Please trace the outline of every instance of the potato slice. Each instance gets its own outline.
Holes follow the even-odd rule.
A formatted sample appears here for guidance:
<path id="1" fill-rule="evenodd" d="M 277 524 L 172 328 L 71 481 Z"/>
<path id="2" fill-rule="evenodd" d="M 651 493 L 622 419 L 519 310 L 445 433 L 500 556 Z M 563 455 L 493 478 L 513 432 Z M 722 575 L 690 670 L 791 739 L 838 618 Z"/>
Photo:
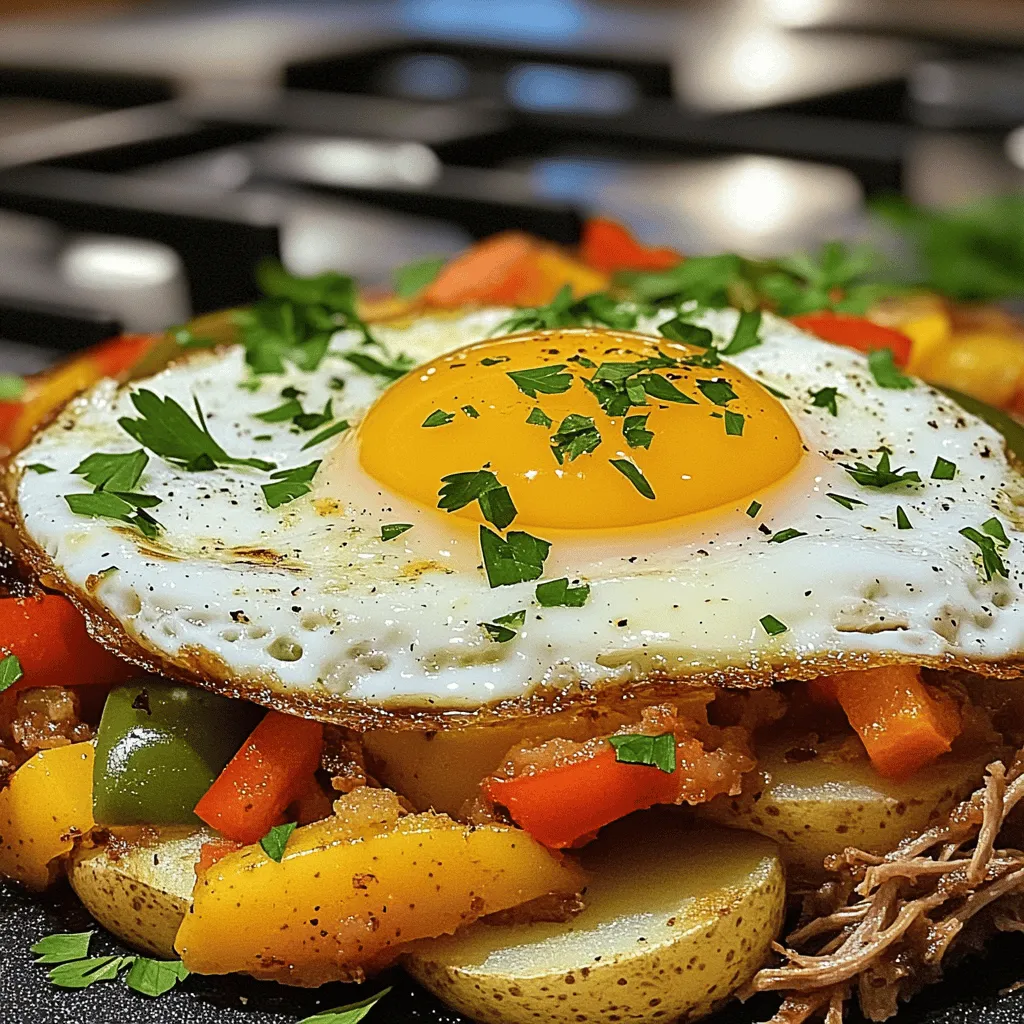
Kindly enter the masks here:
<path id="1" fill-rule="evenodd" d="M 72 887 L 90 914 L 105 928 L 134 948 L 164 959 L 176 959 L 174 939 L 191 903 L 196 877 L 194 870 L 202 845 L 214 837 L 210 831 L 168 826 L 160 828 L 108 830 L 109 838 L 104 845 L 78 848 L 71 857 L 68 873 Z"/>
<path id="2" fill-rule="evenodd" d="M 225 856 L 201 875 L 191 907 L 174 944 L 189 971 L 201 974 L 243 973 L 296 985 L 315 986 L 334 980 L 357 980 L 394 959 L 399 947 L 414 939 L 450 933 L 483 915 L 508 909 L 551 893 L 572 898 L 586 883 L 576 864 L 545 848 L 521 830 L 498 826 L 470 827 L 433 812 L 403 816 L 399 798 L 390 791 L 362 787 L 336 801 L 334 816 L 294 831 L 281 862 L 275 864 L 257 844 Z"/>
<path id="3" fill-rule="evenodd" d="M 660 811 L 637 814 L 606 829 L 581 855 L 591 877 L 584 897 L 585 909 L 568 923 L 476 924 L 452 937 L 415 943 L 402 961 L 410 972 L 441 999 L 469 1017 L 495 1024 L 651 1019 L 688 1020 L 705 1016 L 732 995 L 763 963 L 784 919 L 785 889 L 782 864 L 774 845 L 760 837 L 698 824 L 678 813 Z"/>
<path id="4" fill-rule="evenodd" d="M 758 771 L 745 777 L 743 794 L 736 797 L 721 796 L 700 807 L 697 813 L 718 823 L 762 834 L 778 842 L 789 875 L 796 881 L 816 884 L 824 879 L 823 858 L 851 846 L 878 854 L 890 851 L 906 836 L 929 826 L 978 785 L 985 765 L 997 754 L 990 750 L 978 756 L 944 755 L 906 780 L 896 781 L 879 776 L 861 747 L 838 739 L 811 744 L 807 739 L 783 735 L 758 745 Z"/>

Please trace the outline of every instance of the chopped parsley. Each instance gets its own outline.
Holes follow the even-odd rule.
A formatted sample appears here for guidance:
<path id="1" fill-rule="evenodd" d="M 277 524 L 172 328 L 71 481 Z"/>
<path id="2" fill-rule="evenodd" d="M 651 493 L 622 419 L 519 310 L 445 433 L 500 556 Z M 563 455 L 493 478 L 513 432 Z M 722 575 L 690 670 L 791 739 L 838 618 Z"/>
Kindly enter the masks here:
<path id="1" fill-rule="evenodd" d="M 723 407 L 729 402 L 739 398 L 726 380 L 718 379 L 714 380 L 698 380 L 697 385 L 702 394 L 715 405 Z"/>
<path id="2" fill-rule="evenodd" d="M 480 529 L 480 542 L 484 566 L 491 588 L 536 580 L 543 574 L 543 566 L 550 549 L 550 543 L 521 531 L 511 531 L 505 539 L 481 524 Z"/>
<path id="3" fill-rule="evenodd" d="M 679 390 L 666 378 L 656 374 L 641 374 L 636 379 L 645 393 L 656 400 L 661 401 L 682 404 L 697 404 L 694 400 Z M 632 404 L 643 404 L 635 402 Z"/>
<path id="4" fill-rule="evenodd" d="M 962 528 L 959 533 L 978 547 L 981 555 L 981 562 L 985 580 L 990 581 L 996 574 L 1008 579 L 1009 573 L 996 548 L 996 540 L 986 528 L 993 520 L 989 520 L 982 527 L 985 534 L 972 527 Z"/>
<path id="5" fill-rule="evenodd" d="M 957 471 L 957 467 L 955 463 L 940 456 L 936 458 L 937 459 L 930 475 L 932 479 L 939 480 L 953 480 Z"/>
<path id="6" fill-rule="evenodd" d="M 777 398 L 783 400 L 787 400 L 791 397 L 784 392 L 760 380 L 762 387 L 772 395 Z"/>
<path id="7" fill-rule="evenodd" d="M 402 298 L 410 298 L 418 294 L 434 281 L 447 261 L 446 257 L 431 257 L 407 264 L 397 269 L 394 274 L 395 293 Z"/>
<path id="8" fill-rule="evenodd" d="M 38 954 L 33 963 L 38 964 L 57 964 L 87 958 L 93 931 L 76 933 L 58 933 L 47 936 L 29 948 L 32 953 Z"/>
<path id="9" fill-rule="evenodd" d="M 175 400 L 168 396 L 161 398 L 149 390 L 143 389 L 131 394 L 131 401 L 141 416 L 137 419 L 122 417 L 118 422 L 124 430 L 140 444 L 168 462 L 190 471 L 211 470 L 219 466 L 244 466 L 266 471 L 274 469 L 275 464 L 256 458 L 244 458 L 229 456 L 210 434 L 198 400 L 194 398 L 197 420 L 193 419 Z"/>
<path id="10" fill-rule="evenodd" d="M 444 411 L 439 408 L 430 413 L 421 425 L 422 427 L 429 428 L 441 426 L 449 424 L 454 420 L 455 414 Z"/>
<path id="11" fill-rule="evenodd" d="M 650 484 L 636 465 L 626 459 L 610 459 L 610 464 L 628 480 L 643 497 L 654 500 L 655 494 Z"/>
<path id="12" fill-rule="evenodd" d="M 837 401 L 838 391 L 836 387 L 825 387 L 811 392 L 812 400 L 812 406 L 827 409 L 834 416 L 838 415 Z"/>
<path id="13" fill-rule="evenodd" d="M 350 428 L 349 420 L 342 419 L 321 431 L 303 445 L 301 450 L 306 450 Z"/>
<path id="14" fill-rule="evenodd" d="M 0 660 L 0 693 L 5 691 L 21 679 L 23 675 L 23 670 L 18 657 L 13 654 L 8 654 Z"/>
<path id="15" fill-rule="evenodd" d="M 385 542 L 393 540 L 404 533 L 413 528 L 413 524 L 403 523 L 397 523 L 393 524 L 383 524 L 381 527 L 381 540 Z"/>
<path id="16" fill-rule="evenodd" d="M 659 334 L 673 341 L 707 349 L 713 347 L 713 335 L 710 330 L 685 320 L 679 316 L 658 326 Z"/>
<path id="17" fill-rule="evenodd" d="M 438 507 L 450 513 L 458 510 L 477 500 L 483 517 L 500 530 L 506 529 L 516 517 L 517 511 L 507 488 L 499 482 L 495 474 L 488 470 L 482 469 L 478 471 L 449 474 L 442 477 Z"/>
<path id="18" fill-rule="evenodd" d="M 299 1022 L 296 1024 L 359 1024 L 381 1000 L 389 994 L 392 988 L 388 987 L 373 995 L 363 1000 L 318 1013 Z"/>
<path id="19" fill-rule="evenodd" d="M 343 354 L 343 358 L 362 372 L 372 376 L 378 376 L 390 381 L 398 380 L 406 374 L 414 365 L 414 361 L 406 355 L 400 353 L 392 358 L 385 354 L 383 358 L 378 358 L 363 351 L 350 351 Z"/>
<path id="20" fill-rule="evenodd" d="M 152 539 L 158 535 L 161 526 L 145 509 L 141 502 L 145 500 L 152 508 L 160 500 L 142 495 L 122 495 L 100 491 L 92 493 L 75 493 L 64 495 L 66 502 L 74 514 L 95 518 L 106 518 L 126 523 L 135 528 L 147 538 Z"/>
<path id="21" fill-rule="evenodd" d="M 730 356 L 735 355 L 761 344 L 759 334 L 762 318 L 762 314 L 760 310 L 741 312 L 732 337 L 726 347 L 720 350 L 722 355 Z"/>
<path id="22" fill-rule="evenodd" d="M 908 530 L 913 528 L 908 516 L 902 506 L 897 506 L 896 515 L 897 527 L 901 530 Z"/>
<path id="23" fill-rule="evenodd" d="M 808 535 L 804 532 L 793 528 L 787 528 L 773 534 L 767 543 L 783 543 L 795 538 Z"/>
<path id="24" fill-rule="evenodd" d="M 293 397 L 273 408 L 260 413 L 254 414 L 254 418 L 269 423 L 286 422 L 303 413 L 303 408 L 298 399 Z"/>
<path id="25" fill-rule="evenodd" d="M 473 405 L 462 405 L 461 410 L 468 418 L 473 419 L 479 418 L 479 413 Z"/>
<path id="26" fill-rule="evenodd" d="M 542 426 L 546 428 L 552 426 L 553 422 L 551 418 L 538 407 L 534 407 L 531 411 L 526 420 L 527 424 Z"/>
<path id="27" fill-rule="evenodd" d="M 492 640 L 499 643 L 507 643 L 516 637 L 518 630 L 525 623 L 526 609 L 520 610 L 498 617 L 491 622 L 484 622 L 478 623 L 487 633 Z"/>
<path id="28" fill-rule="evenodd" d="M 65 495 L 65 501 L 75 514 L 96 518 L 108 518 L 131 525 L 149 539 L 155 538 L 162 526 L 145 510 L 160 505 L 161 499 L 135 491 L 149 458 L 141 448 L 132 453 L 94 453 L 82 461 L 72 472 L 81 476 L 94 487 L 93 493 L 76 493 Z"/>
<path id="29" fill-rule="evenodd" d="M 746 510 L 746 515 L 751 518 L 755 518 L 762 508 L 763 504 L 753 499 Z"/>
<path id="30" fill-rule="evenodd" d="M 260 846 L 269 858 L 277 863 L 281 862 L 289 839 L 297 826 L 297 822 L 291 822 L 272 827 L 260 840 Z"/>
<path id="31" fill-rule="evenodd" d="M 668 774 L 674 773 L 676 769 L 676 740 L 673 732 L 657 735 L 633 734 L 615 735 L 608 738 L 609 743 L 615 751 L 616 761 L 622 763 L 642 765 L 654 767 Z"/>
<path id="32" fill-rule="evenodd" d="M 565 364 L 555 364 L 517 371 L 507 371 L 507 374 L 521 391 L 529 397 L 536 398 L 538 393 L 547 394 L 560 394 L 568 391 L 572 384 L 573 379 L 571 375 L 563 372 L 566 368 Z"/>
<path id="33" fill-rule="evenodd" d="M 562 578 L 538 584 L 535 591 L 536 600 L 541 607 L 582 607 L 589 598 L 590 586 L 586 584 L 571 587 L 568 578 Z"/>
<path id="34" fill-rule="evenodd" d="M 743 433 L 745 419 L 743 415 L 729 410 L 725 410 L 724 415 L 724 419 L 726 434 L 730 436 L 741 436 Z"/>
<path id="35" fill-rule="evenodd" d="M 625 416 L 622 428 L 623 436 L 629 447 L 649 449 L 655 434 L 645 427 L 650 414 Z"/>
<path id="36" fill-rule="evenodd" d="M 491 366 L 510 361 L 510 357 L 506 356 L 498 356 L 496 357 L 486 357 L 481 360 L 481 365 L 486 366 Z"/>
<path id="37" fill-rule="evenodd" d="M 894 470 L 890 466 L 890 454 L 888 450 L 883 449 L 877 467 L 871 467 L 859 461 L 853 465 L 840 464 L 855 481 L 865 487 L 882 488 L 895 484 L 921 483 L 919 475 L 916 471 L 904 471 L 902 466 Z"/>
<path id="38" fill-rule="evenodd" d="M 831 492 L 827 492 L 826 496 L 851 511 L 855 505 L 865 505 L 866 503 L 858 499 L 849 497 Z"/>
<path id="39" fill-rule="evenodd" d="M 292 422 L 299 431 L 306 432 L 320 428 L 334 419 L 333 408 L 333 400 L 329 398 L 326 402 L 324 408 L 321 412 L 301 412 L 293 417 Z"/>
<path id="40" fill-rule="evenodd" d="M 997 518 L 993 517 L 983 523 L 981 529 L 987 534 L 992 537 L 1004 547 L 1008 547 L 1010 542 L 1000 521 Z"/>
<path id="41" fill-rule="evenodd" d="M 509 334 L 527 330 L 551 329 L 562 327 L 602 325 L 616 329 L 634 329 L 638 319 L 638 311 L 633 304 L 616 299 L 604 292 L 594 293 L 574 300 L 571 286 L 565 284 L 548 306 L 521 308 L 494 329 L 493 334 Z"/>
<path id="42" fill-rule="evenodd" d="M 570 414 L 563 419 L 556 433 L 551 436 L 551 450 L 560 466 L 567 460 L 571 462 L 581 455 L 593 452 L 601 443 L 601 437 L 592 417 L 576 414 Z"/>
<path id="43" fill-rule="evenodd" d="M 263 485 L 261 489 L 270 508 L 276 508 L 308 493 L 312 490 L 312 480 L 322 460 L 316 460 L 303 466 L 280 470 L 271 474 L 271 482 Z"/>
<path id="44" fill-rule="evenodd" d="M 719 307 L 727 305 L 729 300 L 728 290 L 740 277 L 742 265 L 740 258 L 732 253 L 712 256 L 692 257 L 666 271 L 621 273 L 618 278 L 640 303 L 678 303 L 694 301 L 700 306 Z"/>
<path id="45" fill-rule="evenodd" d="M 773 615 L 769 614 L 760 618 L 760 623 L 765 631 L 770 636 L 777 636 L 788 631 L 788 627 L 780 620 Z"/>
<path id="46" fill-rule="evenodd" d="M 33 463 L 27 465 L 25 468 L 39 475 L 44 475 L 56 471 L 51 467 L 41 463 Z"/>
<path id="47" fill-rule="evenodd" d="M 868 357 L 869 368 L 877 384 L 882 388 L 904 390 L 914 388 L 914 382 L 911 378 L 903 374 L 895 365 L 892 351 L 886 347 L 869 352 Z"/>
<path id="48" fill-rule="evenodd" d="M 87 457 L 71 472 L 75 475 L 82 476 L 88 483 L 98 490 L 106 490 L 114 492 L 130 492 L 134 491 L 149 460 L 142 448 L 130 453 L 95 453 Z"/>

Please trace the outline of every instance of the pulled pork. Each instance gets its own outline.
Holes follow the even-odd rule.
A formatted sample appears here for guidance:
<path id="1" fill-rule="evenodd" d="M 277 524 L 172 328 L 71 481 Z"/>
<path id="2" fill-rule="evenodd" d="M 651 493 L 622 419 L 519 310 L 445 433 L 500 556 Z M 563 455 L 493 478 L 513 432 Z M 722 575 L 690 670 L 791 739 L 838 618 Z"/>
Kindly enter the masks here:
<path id="1" fill-rule="evenodd" d="M 1007 820 L 1024 797 L 1024 748 L 1007 769 L 1002 761 L 989 764 L 983 785 L 949 814 L 945 822 L 907 839 L 888 855 L 874 855 L 850 848 L 825 862 L 834 877 L 805 899 L 801 921 L 784 946 L 774 946 L 784 961 L 780 966 L 761 969 L 741 995 L 770 991 L 785 993 L 771 1024 L 799 1024 L 811 1017 L 824 1014 L 827 1024 L 841 1024 L 844 1003 L 856 994 L 862 1014 L 872 1021 L 884 1021 L 895 1014 L 898 1006 L 925 985 L 939 979 L 944 961 L 978 949 L 994 931 L 1024 931 L 1024 851 L 1008 845 L 1015 826 Z"/>

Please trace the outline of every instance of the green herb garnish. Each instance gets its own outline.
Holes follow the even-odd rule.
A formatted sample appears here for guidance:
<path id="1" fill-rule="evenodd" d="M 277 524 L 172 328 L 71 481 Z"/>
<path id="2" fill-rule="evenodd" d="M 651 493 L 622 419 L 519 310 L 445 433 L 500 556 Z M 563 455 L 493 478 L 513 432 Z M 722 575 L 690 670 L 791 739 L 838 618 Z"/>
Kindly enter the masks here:
<path id="1" fill-rule="evenodd" d="M 394 524 L 383 524 L 381 527 L 381 540 L 386 542 L 394 539 L 413 528 L 413 524 L 400 523 Z"/>
<path id="2" fill-rule="evenodd" d="M 730 436 L 741 436 L 743 432 L 745 420 L 744 415 L 727 410 L 724 413 L 724 419 L 726 434 Z"/>
<path id="3" fill-rule="evenodd" d="M 772 614 L 761 617 L 759 621 L 766 633 L 770 636 L 777 636 L 788 631 L 788 627 Z"/>
<path id="4" fill-rule="evenodd" d="M 525 623 L 526 609 L 520 610 L 498 617 L 492 622 L 484 622 L 478 623 L 487 633 L 492 640 L 499 643 L 507 643 L 516 637 L 518 630 Z"/>
<path id="5" fill-rule="evenodd" d="M 659 325 L 658 330 L 661 335 L 676 342 L 707 349 L 713 347 L 713 333 L 708 329 L 692 323 L 680 317 L 677 317 Z"/>
<path id="6" fill-rule="evenodd" d="M 825 387 L 811 392 L 813 406 L 827 409 L 834 416 L 838 416 L 837 402 L 838 390 L 834 387 Z"/>
<path id="7" fill-rule="evenodd" d="M 468 418 L 473 419 L 479 418 L 479 412 L 471 405 L 462 405 L 461 409 Z"/>
<path id="8" fill-rule="evenodd" d="M 624 459 L 613 459 L 609 461 L 611 465 L 630 481 L 638 492 L 647 499 L 655 499 L 655 493 L 639 468 L 635 464 Z"/>
<path id="9" fill-rule="evenodd" d="M 447 261 L 446 257 L 431 257 L 407 264 L 397 269 L 394 275 L 395 290 L 398 297 L 407 298 L 415 296 L 433 282 Z"/>
<path id="10" fill-rule="evenodd" d="M 674 734 L 666 733 L 654 736 L 641 734 L 614 735 L 608 738 L 609 743 L 615 751 L 616 761 L 620 763 L 635 764 L 654 767 L 668 774 L 674 773 L 676 769 L 676 740 Z"/>
<path id="11" fill-rule="evenodd" d="M 254 418 L 269 423 L 286 422 L 303 413 L 303 408 L 300 402 L 294 397 L 273 408 L 260 413 L 254 414 Z"/>
<path id="12" fill-rule="evenodd" d="M 741 313 L 732 337 L 726 347 L 720 350 L 722 355 L 730 356 L 735 355 L 761 344 L 759 333 L 762 317 L 760 309 Z"/>
<path id="13" fill-rule="evenodd" d="M 883 488 L 894 484 L 921 483 L 919 475 L 916 471 L 904 471 L 902 466 L 894 470 L 890 467 L 890 454 L 887 450 L 883 450 L 877 467 L 871 467 L 859 462 L 851 466 L 847 464 L 840 464 L 856 482 L 866 487 Z"/>
<path id="14" fill-rule="evenodd" d="M 568 391 L 572 384 L 572 375 L 563 372 L 566 368 L 565 364 L 555 364 L 517 371 L 507 371 L 507 374 L 521 391 L 529 397 L 536 398 L 538 393 L 547 394 L 560 394 Z"/>
<path id="15" fill-rule="evenodd" d="M 261 488 L 270 508 L 276 508 L 308 493 L 312 490 L 312 480 L 322 460 L 316 460 L 303 466 L 279 470 L 271 474 L 271 483 L 264 484 Z"/>
<path id="16" fill-rule="evenodd" d="M 483 516 L 500 530 L 506 529 L 516 517 L 517 511 L 507 488 L 500 484 L 495 474 L 484 468 L 478 471 L 449 474 L 442 477 L 438 507 L 450 513 L 477 501 Z"/>
<path id="17" fill-rule="evenodd" d="M 568 578 L 562 578 L 538 584 L 535 591 L 536 601 L 543 607 L 582 607 L 588 599 L 590 592 L 590 586 L 586 584 L 581 584 L 577 586 L 570 586 Z"/>
<path id="18" fill-rule="evenodd" d="M 372 376 L 378 376 L 390 381 L 398 380 L 406 374 L 414 365 L 414 361 L 407 356 L 401 353 L 393 357 L 386 356 L 379 358 L 371 355 L 364 351 L 350 351 L 343 354 L 343 358 L 362 372 Z"/>
<path id="19" fill-rule="evenodd" d="M 87 958 L 93 931 L 77 933 L 58 933 L 47 936 L 29 948 L 32 953 L 38 954 L 34 964 L 57 964 Z"/>
<path id="20" fill-rule="evenodd" d="M 742 265 L 739 257 L 733 254 L 723 254 L 715 256 L 692 257 L 668 270 L 653 272 L 621 273 L 617 279 L 642 303 L 666 302 L 675 305 L 692 300 L 700 306 L 721 307 L 729 303 L 729 288 L 740 278 Z"/>
<path id="21" fill-rule="evenodd" d="M 1000 521 L 997 518 L 993 517 L 983 522 L 981 528 L 983 532 L 992 537 L 1004 547 L 1008 547 L 1010 542 Z"/>
<path id="22" fill-rule="evenodd" d="M 936 458 L 936 462 L 930 475 L 932 479 L 939 480 L 953 480 L 957 471 L 957 467 L 955 463 L 940 456 Z"/>
<path id="23" fill-rule="evenodd" d="M 746 510 L 746 515 L 751 518 L 755 518 L 762 508 L 763 507 L 761 503 L 753 499 Z"/>
<path id="24" fill-rule="evenodd" d="M 903 374 L 895 365 L 892 351 L 886 347 L 870 352 L 868 356 L 869 368 L 877 384 L 883 388 L 904 390 L 913 388 L 915 384 L 911 378 Z"/>
<path id="25" fill-rule="evenodd" d="M 826 496 L 851 511 L 855 505 L 865 505 L 866 503 L 858 499 L 852 498 L 842 495 L 836 493 L 828 492 Z"/>
<path id="26" fill-rule="evenodd" d="M 23 677 L 23 671 L 18 657 L 13 654 L 8 654 L 0 660 L 0 693 L 5 691 L 17 682 Z"/>
<path id="27" fill-rule="evenodd" d="M 260 839 L 260 846 L 269 858 L 278 863 L 282 861 L 288 841 L 297 826 L 297 822 L 291 822 L 272 827 L 265 836 Z"/>
<path id="28" fill-rule="evenodd" d="M 534 407 L 528 416 L 526 422 L 532 425 L 539 425 L 546 428 L 552 426 L 553 420 L 538 407 Z"/>
<path id="29" fill-rule="evenodd" d="M 623 436 L 629 447 L 649 449 L 654 436 L 653 432 L 645 428 L 650 414 L 643 415 L 631 415 L 624 418 L 622 429 Z"/>
<path id="30" fill-rule="evenodd" d="M 349 420 L 343 419 L 333 424 L 317 434 L 303 445 L 301 450 L 306 450 L 350 428 Z"/>
<path id="31" fill-rule="evenodd" d="M 715 380 L 698 380 L 697 385 L 703 396 L 716 405 L 724 407 L 728 402 L 739 398 L 726 380 L 717 379 Z"/>
<path id="32" fill-rule="evenodd" d="M 959 533 L 978 547 L 981 553 L 982 565 L 985 580 L 989 582 L 996 574 L 1008 579 L 1009 573 L 996 548 L 996 540 L 991 536 L 981 532 L 971 527 L 960 529 Z"/>
<path id="33" fill-rule="evenodd" d="M 189 971 L 181 961 L 168 962 L 155 960 L 140 956 L 136 956 L 125 979 L 126 985 L 134 991 L 154 998 L 165 994 L 189 976 Z"/>
<path id="34" fill-rule="evenodd" d="M 374 1007 L 392 990 L 388 987 L 373 995 L 361 1001 L 349 1004 L 316 1014 L 301 1021 L 297 1024 L 359 1024 Z"/>
<path id="35" fill-rule="evenodd" d="M 787 528 L 773 534 L 768 543 L 783 543 L 795 538 L 808 535 L 804 532 L 793 528 Z"/>
<path id="36" fill-rule="evenodd" d="M 481 524 L 480 529 L 480 542 L 484 566 L 491 588 L 536 580 L 543 574 L 543 566 L 550 549 L 550 543 L 521 531 L 510 532 L 505 539 Z"/>
<path id="37" fill-rule="evenodd" d="M 421 425 L 422 427 L 429 428 L 441 426 L 449 424 L 454 420 L 456 414 L 437 409 L 430 413 Z"/>
<path id="38" fill-rule="evenodd" d="M 913 528 L 908 516 L 902 506 L 897 506 L 896 513 L 897 527 L 901 530 L 907 530 Z"/>
<path id="39" fill-rule="evenodd" d="M 601 437 L 592 417 L 575 414 L 570 414 L 564 418 L 556 433 L 551 436 L 551 450 L 560 466 L 567 459 L 571 462 L 581 455 L 593 452 L 601 443 Z"/>
<path id="40" fill-rule="evenodd" d="M 41 463 L 27 464 L 26 469 L 40 475 L 51 473 L 56 471 L 51 467 Z"/>
<path id="41" fill-rule="evenodd" d="M 293 417 L 292 422 L 299 431 L 306 432 L 320 428 L 334 419 L 333 408 L 333 400 L 329 398 L 326 402 L 324 408 L 321 412 L 301 412 Z"/>

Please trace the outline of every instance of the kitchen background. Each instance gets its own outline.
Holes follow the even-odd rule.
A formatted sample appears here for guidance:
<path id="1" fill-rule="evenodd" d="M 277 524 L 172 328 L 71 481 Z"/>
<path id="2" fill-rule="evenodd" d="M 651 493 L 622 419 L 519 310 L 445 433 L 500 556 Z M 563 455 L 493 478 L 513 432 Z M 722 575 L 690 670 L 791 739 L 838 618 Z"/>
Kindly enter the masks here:
<path id="1" fill-rule="evenodd" d="M 578 0 L 356 0 L 337 2 L 106 5 L 2 0 L 0 15 L 0 371 L 30 373 L 63 352 L 126 331 L 151 331 L 254 297 L 253 266 L 270 254 L 299 274 L 337 268 L 370 285 L 386 285 L 397 264 L 453 252 L 487 233 L 514 227 L 572 244 L 587 213 L 601 211 L 626 223 L 642 240 L 692 253 L 732 250 L 755 256 L 816 247 L 828 238 L 866 240 L 899 262 L 907 258 L 901 239 L 868 212 L 872 199 L 895 193 L 936 208 L 1021 189 L 1024 172 L 1024 4 L 1016 0 L 715 0 L 673 3 Z"/>

